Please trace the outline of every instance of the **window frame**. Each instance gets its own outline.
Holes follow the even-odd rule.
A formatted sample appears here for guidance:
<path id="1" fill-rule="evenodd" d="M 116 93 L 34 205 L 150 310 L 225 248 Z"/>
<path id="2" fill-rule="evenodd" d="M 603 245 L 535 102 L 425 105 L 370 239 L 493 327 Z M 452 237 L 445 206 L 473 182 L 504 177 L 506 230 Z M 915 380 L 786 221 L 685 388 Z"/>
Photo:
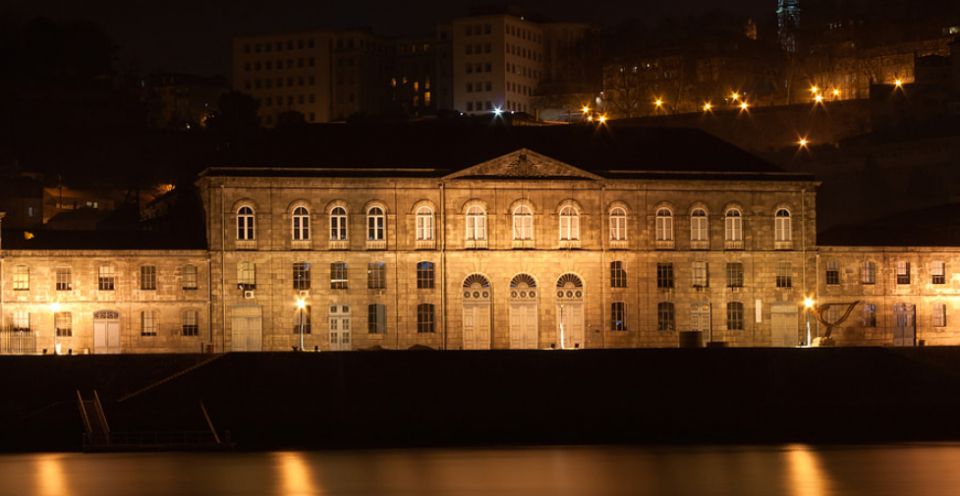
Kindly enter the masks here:
<path id="1" fill-rule="evenodd" d="M 624 267 L 624 262 L 619 260 L 610 262 L 610 288 L 620 289 L 627 288 L 628 284 L 627 272 Z"/>
<path id="2" fill-rule="evenodd" d="M 733 207 L 727 209 L 724 216 L 724 229 L 725 241 L 734 242 L 738 242 L 743 241 L 743 212 L 738 208 Z"/>
<path id="3" fill-rule="evenodd" d="M 727 330 L 733 330 L 740 331 L 745 330 L 745 305 L 741 302 L 733 301 L 727 303 Z"/>
<path id="4" fill-rule="evenodd" d="M 72 274 L 72 270 L 69 268 L 62 268 L 55 268 L 55 290 L 59 292 L 62 291 L 73 291 Z"/>
<path id="5" fill-rule="evenodd" d="M 349 215 L 348 211 L 345 207 L 337 205 L 331 208 L 328 216 L 330 231 L 330 241 L 345 241 L 349 240 L 348 221 Z"/>
<path id="6" fill-rule="evenodd" d="M 256 211 L 251 205 L 242 205 L 236 209 L 236 240 L 241 241 L 252 241 L 256 239 Z"/>
<path id="7" fill-rule="evenodd" d="M 180 275 L 181 273 L 181 289 L 187 291 L 197 290 L 199 287 L 199 269 L 196 265 L 190 264 L 181 265 Z"/>
<path id="8" fill-rule="evenodd" d="M 690 214 L 690 242 L 705 242 L 709 241 L 709 218 L 706 209 L 702 208 L 694 208 Z"/>
<path id="9" fill-rule="evenodd" d="M 580 241 L 580 211 L 573 205 L 563 205 L 558 212 L 559 230 L 559 241 Z"/>
<path id="10" fill-rule="evenodd" d="M 435 333 L 435 306 L 431 303 L 421 303 L 417 305 L 417 334 L 431 334 Z"/>
<path id="11" fill-rule="evenodd" d="M 431 261 L 419 261 L 416 267 L 417 285 L 417 289 L 435 289 L 435 264 Z"/>
<path id="12" fill-rule="evenodd" d="M 466 235 L 465 239 L 468 241 L 485 241 L 487 238 L 487 214 L 485 209 L 479 205 L 470 205 L 465 212 L 465 223 Z"/>
<path id="13" fill-rule="evenodd" d="M 330 289 L 343 290 L 349 289 L 349 278 L 348 280 L 349 272 L 348 265 L 346 262 L 338 261 L 336 262 L 331 262 L 330 267 Z"/>
<path id="14" fill-rule="evenodd" d="M 366 215 L 367 219 L 367 241 L 384 241 L 386 234 L 386 209 L 378 205 L 375 205 L 368 208 Z"/>
<path id="15" fill-rule="evenodd" d="M 673 302 L 666 301 L 662 301 L 657 303 L 657 328 L 659 332 L 672 332 L 676 330 L 675 306 Z"/>
<path id="16" fill-rule="evenodd" d="M 116 287 L 116 269 L 114 265 L 109 264 L 98 265 L 98 291 L 115 291 Z"/>
<path id="17" fill-rule="evenodd" d="M 674 232 L 673 211 L 667 207 L 661 207 L 656 210 L 655 217 L 655 240 L 665 242 L 674 241 Z"/>
<path id="18" fill-rule="evenodd" d="M 22 264 L 14 266 L 13 277 L 13 291 L 30 291 L 30 267 Z"/>
<path id="19" fill-rule="evenodd" d="M 744 264 L 738 261 L 726 263 L 727 288 L 744 288 Z"/>
<path id="20" fill-rule="evenodd" d="M 305 261 L 300 261 L 292 263 L 292 289 L 300 291 L 306 291 L 311 289 L 311 276 L 312 264 Z"/>
<path id="21" fill-rule="evenodd" d="M 627 213 L 625 208 L 617 206 L 610 209 L 608 216 L 609 222 L 609 236 L 610 241 L 628 241 L 627 224 Z"/>
<path id="22" fill-rule="evenodd" d="M 185 337 L 194 337 L 199 336 L 199 310 L 188 309 L 181 312 L 181 335 Z"/>
<path id="23" fill-rule="evenodd" d="M 627 323 L 626 304 L 622 301 L 615 301 L 610 304 L 611 331 L 618 332 L 627 331 Z"/>
<path id="24" fill-rule="evenodd" d="M 430 241 L 434 240 L 434 210 L 430 207 L 425 205 L 420 207 L 416 210 L 415 217 L 415 239 L 418 241 Z"/>
<path id="25" fill-rule="evenodd" d="M 382 335 L 386 334 L 386 305 L 381 303 L 370 303 L 368 306 L 368 310 L 367 314 L 368 318 L 367 326 L 368 334 L 378 334 Z"/>
<path id="26" fill-rule="evenodd" d="M 140 265 L 139 284 L 139 289 L 142 291 L 156 291 L 158 288 L 158 280 L 157 267 L 154 265 Z"/>
<path id="27" fill-rule="evenodd" d="M 777 209 L 774 216 L 775 221 L 774 242 L 792 242 L 792 214 L 790 210 L 784 207 L 782 207 Z"/>
<path id="28" fill-rule="evenodd" d="M 656 268 L 657 288 L 662 290 L 667 289 L 675 289 L 675 276 L 672 262 L 658 262 Z"/>
<path id="29" fill-rule="evenodd" d="M 534 239 L 534 225 L 533 210 L 528 205 L 522 204 L 515 207 L 512 212 L 512 219 L 513 235 L 512 239 L 515 241 L 530 241 Z"/>
<path id="30" fill-rule="evenodd" d="M 309 209 L 305 206 L 299 205 L 293 209 L 291 217 L 292 241 L 308 241 L 311 239 L 310 226 L 311 221 Z"/>
<path id="31" fill-rule="evenodd" d="M 387 288 L 386 273 L 386 264 L 382 261 L 372 261 L 367 264 L 367 289 L 383 290 Z"/>

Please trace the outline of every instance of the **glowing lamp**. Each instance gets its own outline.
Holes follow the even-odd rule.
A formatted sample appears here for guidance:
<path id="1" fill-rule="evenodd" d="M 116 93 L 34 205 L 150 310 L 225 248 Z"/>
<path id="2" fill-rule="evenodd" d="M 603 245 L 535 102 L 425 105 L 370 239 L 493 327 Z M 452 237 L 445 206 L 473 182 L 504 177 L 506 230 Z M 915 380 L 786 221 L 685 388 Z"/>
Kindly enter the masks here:
<path id="1" fill-rule="evenodd" d="M 602 124 L 603 124 L 607 121 L 607 117 L 604 113 L 603 115 L 599 116 L 598 121 Z"/>
<path id="2" fill-rule="evenodd" d="M 297 309 L 303 311 L 306 307 L 306 302 L 304 298 L 297 298 L 295 303 Z"/>
<path id="3" fill-rule="evenodd" d="M 739 100 L 740 96 L 740 94 L 736 92 L 733 92 L 731 95 L 731 99 L 735 101 Z"/>
<path id="4" fill-rule="evenodd" d="M 805 137 L 802 137 L 798 140 L 797 144 L 798 144 L 800 148 L 807 148 L 809 144 L 809 140 Z"/>
<path id="5" fill-rule="evenodd" d="M 840 89 L 836 89 L 835 87 L 832 92 L 834 97 L 839 98 L 841 94 L 841 93 Z"/>
<path id="6" fill-rule="evenodd" d="M 581 108 L 581 112 L 585 114 L 590 112 L 590 107 L 585 105 Z"/>
<path id="7" fill-rule="evenodd" d="M 816 94 L 820 92 L 820 88 L 816 85 L 812 85 L 810 89 L 810 92 Z"/>
<path id="8" fill-rule="evenodd" d="M 898 78 L 899 79 L 896 79 L 894 83 L 897 88 L 902 88 L 904 83 L 903 84 L 903 80 Z"/>
<path id="9" fill-rule="evenodd" d="M 494 115 L 498 117 L 502 115 L 503 112 L 501 108 L 499 107 L 495 107 L 493 110 Z"/>
<path id="10" fill-rule="evenodd" d="M 739 107 L 741 111 L 746 111 L 749 109 L 749 105 L 747 101 L 742 101 Z"/>
<path id="11" fill-rule="evenodd" d="M 704 112 L 710 112 L 712 109 L 712 104 L 709 102 L 707 102 L 703 104 L 703 108 L 702 106 Z"/>
<path id="12" fill-rule="evenodd" d="M 61 308 L 61 304 L 58 302 L 51 302 L 49 306 L 51 312 L 56 313 L 60 312 Z"/>
<path id="13" fill-rule="evenodd" d="M 813 308 L 815 304 L 815 300 L 811 297 L 805 297 L 803 301 L 804 308 L 808 310 L 812 309 Z"/>
<path id="14" fill-rule="evenodd" d="M 814 99 L 816 103 L 823 103 L 824 99 L 823 95 L 819 94 L 817 94 Z"/>
<path id="15" fill-rule="evenodd" d="M 664 103 L 662 99 L 659 98 L 654 101 L 655 106 L 659 108 L 663 106 L 663 102 Z"/>

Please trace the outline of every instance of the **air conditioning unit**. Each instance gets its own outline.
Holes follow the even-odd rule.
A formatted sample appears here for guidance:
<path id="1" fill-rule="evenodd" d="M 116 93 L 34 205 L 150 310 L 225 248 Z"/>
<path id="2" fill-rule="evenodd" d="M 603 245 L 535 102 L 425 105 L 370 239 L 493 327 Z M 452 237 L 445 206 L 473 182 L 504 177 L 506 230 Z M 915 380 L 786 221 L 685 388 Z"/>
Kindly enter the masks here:
<path id="1" fill-rule="evenodd" d="M 310 294 L 309 290 L 302 290 L 298 292 L 298 296 L 301 298 L 307 298 L 311 295 Z"/>
<path id="2" fill-rule="evenodd" d="M 255 296 L 255 291 L 251 290 L 244 290 L 243 295 L 244 299 L 253 299 Z"/>

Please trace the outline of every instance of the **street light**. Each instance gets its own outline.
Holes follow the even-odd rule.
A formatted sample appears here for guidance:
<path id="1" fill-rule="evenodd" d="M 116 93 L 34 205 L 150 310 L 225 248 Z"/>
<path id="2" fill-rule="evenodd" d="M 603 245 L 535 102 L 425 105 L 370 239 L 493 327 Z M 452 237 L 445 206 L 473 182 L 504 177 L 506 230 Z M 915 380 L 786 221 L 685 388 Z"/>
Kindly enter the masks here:
<path id="1" fill-rule="evenodd" d="M 904 83 L 902 79 L 898 78 L 897 78 L 894 83 L 895 87 L 898 89 L 902 89 Z"/>
<path id="2" fill-rule="evenodd" d="M 801 137 L 798 141 L 797 143 L 800 149 L 807 149 L 810 143 L 807 137 Z"/>
<path id="3" fill-rule="evenodd" d="M 296 300 L 296 307 L 299 312 L 299 331 L 300 343 L 299 350 L 302 351 L 304 350 L 304 316 L 305 310 L 307 306 L 305 299 L 299 296 Z"/>
<path id="4" fill-rule="evenodd" d="M 737 92 L 733 92 L 731 95 L 731 99 L 734 101 L 738 101 L 740 98 L 740 94 Z"/>
<path id="5" fill-rule="evenodd" d="M 815 103 L 820 104 L 822 104 L 824 100 L 824 98 L 822 94 L 816 94 L 814 98 Z"/>
<path id="6" fill-rule="evenodd" d="M 603 114 L 598 117 L 598 120 L 601 125 L 606 123 L 607 119 L 607 118 L 606 114 Z"/>
<path id="7" fill-rule="evenodd" d="M 741 112 L 745 112 L 749 110 L 749 104 L 745 99 L 744 101 L 740 103 L 739 107 Z"/>
<path id="8" fill-rule="evenodd" d="M 711 112 L 713 107 L 711 102 L 705 102 L 702 107 L 703 111 L 706 113 L 707 113 Z"/>
<path id="9" fill-rule="evenodd" d="M 655 107 L 659 110 L 663 108 L 664 102 L 661 98 L 657 98 L 654 102 Z"/>
<path id="10" fill-rule="evenodd" d="M 812 297 L 808 296 L 803 299 L 803 304 L 806 311 L 805 316 L 806 334 L 805 345 L 809 347 L 812 341 L 811 328 L 810 316 L 815 306 L 815 301 Z"/>

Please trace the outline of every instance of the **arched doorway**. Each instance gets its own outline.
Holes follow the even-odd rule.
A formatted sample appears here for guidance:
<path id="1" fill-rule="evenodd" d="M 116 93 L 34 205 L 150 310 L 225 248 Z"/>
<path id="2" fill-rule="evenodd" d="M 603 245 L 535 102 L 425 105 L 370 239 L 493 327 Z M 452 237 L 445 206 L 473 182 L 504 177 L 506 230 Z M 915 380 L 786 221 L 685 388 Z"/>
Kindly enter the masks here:
<path id="1" fill-rule="evenodd" d="M 491 349 L 491 288 L 487 278 L 479 274 L 472 274 L 465 279 L 463 285 L 463 349 Z"/>
<path id="2" fill-rule="evenodd" d="M 94 313 L 93 337 L 94 337 L 93 353 L 98 354 L 116 354 L 121 352 L 120 339 L 120 326 L 119 313 L 115 311 L 103 310 Z"/>
<path id="3" fill-rule="evenodd" d="M 578 349 L 584 347 L 584 323 L 583 300 L 584 291 L 582 281 L 577 275 L 567 273 L 558 279 L 557 286 L 558 342 L 562 349 Z"/>
<path id="4" fill-rule="evenodd" d="M 539 344 L 538 323 L 539 318 L 538 309 L 538 291 L 536 281 L 529 274 L 518 274 L 511 281 L 510 286 L 509 345 L 510 349 L 537 349 Z"/>

